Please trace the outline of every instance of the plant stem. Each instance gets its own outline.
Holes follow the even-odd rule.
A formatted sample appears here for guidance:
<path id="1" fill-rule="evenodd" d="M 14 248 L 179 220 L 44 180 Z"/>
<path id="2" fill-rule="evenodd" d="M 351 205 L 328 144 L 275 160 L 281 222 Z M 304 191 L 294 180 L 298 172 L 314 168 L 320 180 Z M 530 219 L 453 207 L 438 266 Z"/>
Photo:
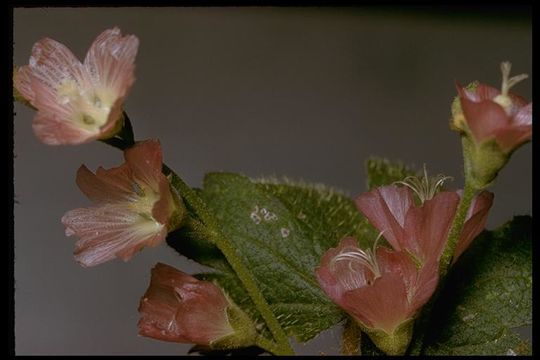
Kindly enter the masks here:
<path id="1" fill-rule="evenodd" d="M 277 344 L 273 342 L 262 336 L 259 336 L 256 341 L 255 345 L 275 355 L 288 355 L 288 353 L 283 351 Z"/>
<path id="2" fill-rule="evenodd" d="M 356 324 L 354 320 L 349 318 L 345 324 L 343 328 L 341 348 L 341 355 L 359 355 L 360 351 L 361 332 L 359 328 Z"/>
<path id="3" fill-rule="evenodd" d="M 189 198 L 195 198 L 203 207 L 201 208 L 191 205 L 200 217 L 203 223 L 196 221 L 191 221 L 190 224 L 192 230 L 207 238 L 215 244 L 223 254 L 243 284 L 258 309 L 279 346 L 279 351 L 282 355 L 295 353 L 289 343 L 288 338 L 258 287 L 254 279 L 248 269 L 244 264 L 234 248 L 221 233 L 215 225 L 214 220 L 209 213 L 204 204 L 195 192 L 181 181 L 177 175 L 173 173 L 173 178 L 178 177 L 181 188 L 176 190 L 183 194 L 187 203 Z M 187 193 L 181 192 L 185 190 L 183 186 L 187 186 Z"/>
<path id="4" fill-rule="evenodd" d="M 191 187 L 190 187 L 171 169 L 165 164 L 163 164 L 163 171 L 165 175 L 170 176 L 170 180 L 171 184 L 181 196 L 186 204 L 202 222 L 205 228 L 197 230 L 205 233 L 209 238 L 219 249 L 223 254 L 243 284 L 266 323 L 270 331 L 276 340 L 279 353 L 284 355 L 289 354 L 295 354 L 289 343 L 288 337 L 279 323 L 266 300 L 260 291 L 253 277 L 232 244 L 225 238 L 219 229 L 219 226 L 213 215 L 207 208 L 204 202 Z M 130 120 L 124 112 L 125 128 L 119 136 L 109 139 L 101 140 L 105 143 L 119 149 L 123 150 L 134 144 L 133 132 Z"/>

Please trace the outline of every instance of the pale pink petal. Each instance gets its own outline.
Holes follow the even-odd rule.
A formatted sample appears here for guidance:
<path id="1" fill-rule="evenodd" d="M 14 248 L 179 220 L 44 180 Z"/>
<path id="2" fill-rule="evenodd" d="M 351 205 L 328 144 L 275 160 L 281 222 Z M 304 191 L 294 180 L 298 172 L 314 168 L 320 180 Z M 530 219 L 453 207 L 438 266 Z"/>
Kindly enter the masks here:
<path id="1" fill-rule="evenodd" d="M 152 210 L 152 214 L 153 218 L 163 224 L 168 224 L 169 221 L 175 209 L 176 205 L 174 201 L 170 186 L 168 181 L 164 175 L 159 183 L 159 191 L 160 197 L 158 201 L 156 201 Z M 178 201 L 182 202 L 181 197 Z"/>
<path id="2" fill-rule="evenodd" d="M 170 266 L 158 263 L 152 270 L 152 276 L 150 285 L 140 302 L 139 311 L 141 316 L 138 326 L 140 335 L 166 341 L 181 342 L 189 342 L 203 345 L 207 345 L 216 340 L 235 332 L 228 320 L 226 310 L 229 304 L 221 289 L 209 282 L 201 281 L 181 272 Z"/>
<path id="3" fill-rule="evenodd" d="M 83 165 L 78 169 L 76 180 L 78 186 L 88 198 L 97 203 L 112 203 L 126 201 L 134 201 L 136 196 L 133 183 L 131 179 L 132 173 L 131 169 L 126 164 L 107 170 L 99 167 L 95 175 Z"/>
<path id="4" fill-rule="evenodd" d="M 522 125 L 520 126 L 513 126 L 498 130 L 494 134 L 495 139 L 503 151 L 508 153 L 514 150 L 519 146 L 527 141 L 531 140 L 532 134 L 532 125 Z"/>
<path id="5" fill-rule="evenodd" d="M 419 271 L 417 275 L 415 283 L 412 286 L 408 287 L 409 301 L 410 299 L 409 307 L 412 314 L 416 313 L 420 308 L 426 304 L 436 290 L 438 284 L 439 278 L 438 272 L 439 268 L 439 263 L 434 259 L 425 263 Z"/>
<path id="6" fill-rule="evenodd" d="M 510 110 L 510 115 L 511 117 L 515 117 L 517 113 L 519 113 L 520 112 L 522 108 L 526 107 L 529 103 L 529 101 L 524 98 L 523 97 L 516 94 L 510 93 L 507 95 L 511 98 L 512 106 Z M 531 109 L 531 114 L 532 112 L 532 107 Z"/>
<path id="7" fill-rule="evenodd" d="M 474 91 L 478 97 L 479 98 L 478 102 L 480 102 L 486 100 L 492 100 L 499 95 L 500 95 L 500 90 L 496 88 L 480 83 L 475 89 Z"/>
<path id="8" fill-rule="evenodd" d="M 31 70 L 34 77 L 38 79 L 44 84 L 55 91 L 64 81 L 68 80 L 73 81 L 81 87 L 87 86 L 87 79 L 85 71 L 81 63 L 66 46 L 54 40 L 48 38 L 44 38 L 34 44 L 28 66 Z"/>
<path id="9" fill-rule="evenodd" d="M 513 124 L 519 126 L 533 125 L 532 124 L 532 102 L 527 105 L 519 108 L 519 110 L 513 118 Z"/>
<path id="10" fill-rule="evenodd" d="M 459 96 L 473 102 L 480 102 L 486 100 L 491 100 L 500 94 L 500 92 L 498 89 L 488 86 L 484 84 L 478 84 L 474 90 L 469 90 L 465 87 L 460 85 L 459 83 L 456 83 L 456 88 Z"/>
<path id="11" fill-rule="evenodd" d="M 469 128 L 477 142 L 482 142 L 494 137 L 494 134 L 497 130 L 507 128 L 511 123 L 511 119 L 500 105 L 490 100 L 487 100 L 479 102 L 473 102 L 461 97 L 461 104 L 463 112 Z"/>
<path id="12" fill-rule="evenodd" d="M 94 266 L 117 257 L 121 258 L 125 261 L 129 260 L 136 252 L 146 246 L 155 246 L 164 241 L 167 233 L 166 227 L 133 211 L 128 207 L 121 205 L 104 205 L 94 207 L 71 210 L 63 216 L 62 222 L 66 228 L 66 236 L 76 235 L 79 239 L 76 244 L 75 257 L 83 266 Z"/>
<path id="13" fill-rule="evenodd" d="M 494 194 L 487 191 L 483 191 L 475 197 L 469 209 L 460 238 L 454 253 L 453 261 L 455 262 L 459 257 L 469 246 L 476 237 L 484 230 L 488 214 L 493 202 Z"/>
<path id="14" fill-rule="evenodd" d="M 350 265 L 353 265 L 348 261 L 334 261 L 337 255 L 358 250 L 358 243 L 354 238 L 348 237 L 340 241 L 338 247 L 327 250 L 322 257 L 321 264 L 316 270 L 316 276 L 319 283 L 324 292 L 335 302 L 340 305 L 342 301 L 341 299 L 344 292 L 364 286 L 366 283 L 365 269 L 359 268 L 355 268 L 352 272 Z"/>
<path id="15" fill-rule="evenodd" d="M 91 133 L 78 127 L 71 122 L 67 122 L 63 119 L 59 117 L 59 113 L 52 113 L 43 111 L 39 111 L 35 116 L 32 126 L 34 132 L 37 138 L 44 143 L 50 145 L 64 145 L 68 144 L 73 145 L 85 143 L 93 139 L 94 137 Z"/>
<path id="16" fill-rule="evenodd" d="M 459 201 L 459 195 L 454 192 L 440 192 L 431 199 L 424 202 L 423 206 L 419 207 L 414 207 L 409 210 L 405 227 L 405 236 L 403 237 L 402 248 L 408 250 L 420 260 L 425 262 L 431 259 L 439 259 L 446 242 L 451 224 L 456 212 Z"/>
<path id="17" fill-rule="evenodd" d="M 95 130 L 91 130 L 81 125 L 82 121 L 82 114 L 75 108 L 74 104 L 68 102 L 62 105 L 57 98 L 56 90 L 48 86 L 31 74 L 30 82 L 33 93 L 32 105 L 36 107 L 38 111 L 32 124 L 34 132 L 39 139 L 43 142 L 50 145 L 64 145 L 68 144 L 73 145 L 85 143 L 94 140 L 99 136 L 99 132 Z"/>
<path id="18" fill-rule="evenodd" d="M 133 171 L 135 178 L 151 187 L 155 192 L 159 192 L 159 183 L 165 177 L 162 173 L 162 155 L 161 146 L 158 140 L 145 140 L 147 141 L 140 142 L 135 146 L 128 149 L 124 152 L 126 162 Z"/>
<path id="19" fill-rule="evenodd" d="M 392 246 L 398 252 L 401 248 L 401 243 L 403 235 L 403 228 L 405 225 L 405 218 L 408 210 L 415 205 L 411 190 L 405 187 L 399 187 L 395 185 L 390 185 L 376 188 L 368 192 L 359 195 L 355 201 L 358 208 L 378 230 L 384 232 L 383 236 Z"/>
<path id="20" fill-rule="evenodd" d="M 119 28 L 115 28 L 106 30 L 98 36 L 91 46 L 85 58 L 84 64 L 90 75 L 95 87 L 103 87 L 115 94 L 117 98 L 122 98 L 126 96 L 127 92 L 135 80 L 134 75 L 134 62 L 138 47 L 139 42 L 137 38 L 133 35 L 122 37 Z"/>
<path id="21" fill-rule="evenodd" d="M 369 327 L 383 330 L 389 334 L 393 333 L 396 327 L 411 316 L 408 305 L 406 288 L 402 278 L 399 273 L 388 273 L 374 281 L 373 285 L 346 292 L 343 296 L 343 302 L 342 307 L 349 313 L 362 323 Z"/>
<path id="22" fill-rule="evenodd" d="M 22 96 L 29 102 L 34 106 L 35 93 L 32 87 L 32 69 L 28 66 L 23 66 L 16 69 L 13 80 L 13 85 Z"/>

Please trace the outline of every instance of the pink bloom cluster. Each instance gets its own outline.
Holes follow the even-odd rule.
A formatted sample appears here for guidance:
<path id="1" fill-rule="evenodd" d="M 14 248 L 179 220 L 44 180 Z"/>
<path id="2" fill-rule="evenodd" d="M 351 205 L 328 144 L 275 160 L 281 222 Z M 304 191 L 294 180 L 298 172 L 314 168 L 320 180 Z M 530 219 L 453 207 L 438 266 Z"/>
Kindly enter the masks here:
<path id="1" fill-rule="evenodd" d="M 392 249 L 377 246 L 373 251 L 360 249 L 355 239 L 349 238 L 343 239 L 337 248 L 330 249 L 323 256 L 320 267 L 316 270 L 319 283 L 328 296 L 367 329 L 382 330 L 389 335 L 393 334 L 400 325 L 412 318 L 429 299 L 435 290 L 438 282 L 439 261 L 460 199 L 460 192 L 440 192 L 420 205 L 415 204 L 412 189 L 390 185 L 377 188 L 362 194 L 356 200 L 356 205 L 376 229 L 380 230 Z M 483 230 L 494 195 L 485 191 L 477 196 L 468 214 L 455 254 L 456 259 L 477 235 Z"/>

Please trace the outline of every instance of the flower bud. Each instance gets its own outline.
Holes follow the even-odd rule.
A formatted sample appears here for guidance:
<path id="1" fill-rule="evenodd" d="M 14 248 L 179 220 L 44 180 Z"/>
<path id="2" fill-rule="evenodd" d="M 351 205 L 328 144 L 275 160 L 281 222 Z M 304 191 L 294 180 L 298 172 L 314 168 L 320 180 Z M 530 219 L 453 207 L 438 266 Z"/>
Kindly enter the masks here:
<path id="1" fill-rule="evenodd" d="M 526 73 L 510 77 L 511 64 L 507 62 L 502 62 L 501 69 L 503 76 L 501 91 L 483 84 L 474 83 L 467 87 L 457 86 L 458 96 L 452 105 L 452 113 L 451 128 L 458 131 L 462 134 L 466 176 L 476 189 L 483 189 L 490 185 L 504 166 L 513 152 L 522 145 L 530 140 L 532 135 L 532 104 L 521 97 L 509 92 L 510 88 L 527 77 Z"/>
<path id="2" fill-rule="evenodd" d="M 200 281 L 193 277 L 164 264 L 158 263 L 152 270 L 151 282 L 140 303 L 139 310 L 141 316 L 138 326 L 140 335 L 158 340 L 185 343 L 192 343 L 215 349 L 230 349 L 250 346 L 254 344 L 257 334 L 251 319 L 226 296 L 220 288 L 208 281 Z"/>

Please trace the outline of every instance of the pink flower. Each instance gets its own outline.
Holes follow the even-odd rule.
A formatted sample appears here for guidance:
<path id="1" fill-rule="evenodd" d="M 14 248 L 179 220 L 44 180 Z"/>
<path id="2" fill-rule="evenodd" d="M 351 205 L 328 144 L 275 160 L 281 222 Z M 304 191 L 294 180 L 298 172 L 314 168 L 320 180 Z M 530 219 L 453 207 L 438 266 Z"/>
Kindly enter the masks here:
<path id="1" fill-rule="evenodd" d="M 203 345 L 210 345 L 217 340 L 236 333 L 228 320 L 227 308 L 231 305 L 220 288 L 207 281 L 200 281 L 195 278 L 164 264 L 158 263 L 152 270 L 150 285 L 140 302 L 139 311 L 141 316 L 138 326 L 140 335 L 160 340 L 175 342 L 192 343 Z"/>
<path id="2" fill-rule="evenodd" d="M 504 152 L 509 153 L 532 138 L 532 104 L 519 96 L 509 93 L 509 89 L 518 82 L 528 77 L 524 74 L 509 78 L 511 63 L 502 63 L 501 67 L 503 74 L 503 82 L 501 91 L 492 87 L 482 84 L 477 85 L 474 89 L 470 90 L 457 84 L 462 113 L 468 129 L 477 144 L 494 139 Z"/>
<path id="3" fill-rule="evenodd" d="M 399 187 L 395 185 L 390 185 L 377 188 L 358 196 L 356 200 L 357 207 L 378 230 L 382 232 L 389 244 L 397 251 L 405 250 L 414 255 L 416 259 L 422 263 L 432 260 L 438 262 L 447 240 L 449 232 L 460 198 L 460 193 L 454 192 L 441 192 L 435 195 L 430 199 L 426 199 L 422 205 L 415 205 L 412 190 L 407 187 Z M 493 195 L 483 190 L 478 196 L 467 216 L 462 234 L 455 253 L 455 258 L 460 255 L 471 242 L 484 228 L 487 218 L 488 211 L 491 206 Z"/>
<path id="4" fill-rule="evenodd" d="M 381 330 L 392 336 L 400 325 L 413 318 L 416 313 L 429 299 L 435 290 L 438 280 L 438 272 L 437 265 L 434 261 L 424 264 L 419 271 L 407 252 L 390 250 L 383 247 L 365 251 L 358 248 L 356 240 L 352 238 L 344 238 L 336 248 L 329 249 L 323 256 L 320 267 L 316 271 L 317 278 L 321 287 L 332 300 L 350 314 L 361 324 L 368 329 Z"/>
<path id="5" fill-rule="evenodd" d="M 97 139 L 111 137 L 121 128 L 122 107 L 129 89 L 134 81 L 134 61 L 138 47 L 138 39 L 132 35 L 122 37 L 119 28 L 114 28 L 105 31 L 97 37 L 91 46 L 82 64 L 68 48 L 52 39 L 45 38 L 34 44 L 28 65 L 20 67 L 14 75 L 14 87 L 38 111 L 34 119 L 33 128 L 36 135 L 42 142 L 52 145 L 85 143 Z"/>
<path id="6" fill-rule="evenodd" d="M 99 167 L 95 175 L 83 165 L 78 171 L 76 181 L 81 190 L 96 204 L 91 207 L 72 210 L 63 215 L 62 222 L 66 228 L 66 236 L 76 235 L 80 240 L 76 243 L 75 258 L 84 266 L 94 266 L 117 257 L 127 261 L 138 251 L 145 246 L 156 246 L 164 240 L 168 232 L 168 226 L 174 212 L 183 211 L 176 204 L 170 189 L 167 178 L 162 174 L 162 159 L 161 146 L 157 140 L 149 140 L 137 144 L 124 152 L 126 162 L 118 167 L 107 170 Z"/>

